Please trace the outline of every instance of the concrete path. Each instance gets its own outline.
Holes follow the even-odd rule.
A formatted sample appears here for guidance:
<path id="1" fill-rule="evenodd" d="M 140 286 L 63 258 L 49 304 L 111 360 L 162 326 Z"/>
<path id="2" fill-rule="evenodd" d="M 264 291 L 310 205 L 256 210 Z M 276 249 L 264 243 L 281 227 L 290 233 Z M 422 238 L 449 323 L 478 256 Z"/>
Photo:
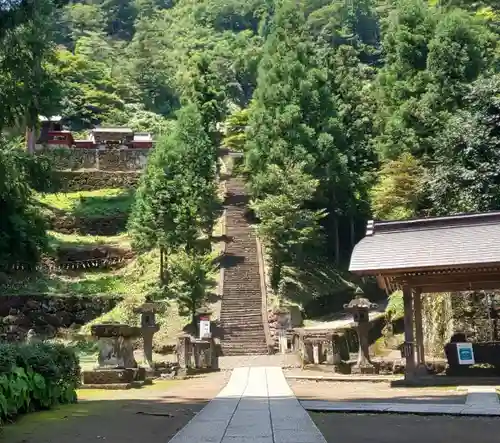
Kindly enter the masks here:
<path id="1" fill-rule="evenodd" d="M 487 416 L 500 416 L 500 402 L 495 387 L 472 387 L 467 388 L 468 394 L 465 404 L 407 403 L 376 402 L 370 403 L 343 401 L 339 402 L 329 401 L 305 400 L 301 402 L 302 406 L 309 411 L 324 412 L 343 412 L 402 413 L 428 415 Z"/>
<path id="2" fill-rule="evenodd" d="M 296 398 L 286 381 L 280 367 L 246 367 L 234 369 L 228 383 L 216 397 L 177 434 L 171 439 L 169 443 L 327 443 L 312 420 Z"/>
<path id="3" fill-rule="evenodd" d="M 467 405 L 475 408 L 480 407 L 485 407 L 496 408 L 500 409 L 499 397 L 496 391 L 496 387 L 488 386 L 470 386 L 466 388 L 468 393 L 466 401 Z"/>

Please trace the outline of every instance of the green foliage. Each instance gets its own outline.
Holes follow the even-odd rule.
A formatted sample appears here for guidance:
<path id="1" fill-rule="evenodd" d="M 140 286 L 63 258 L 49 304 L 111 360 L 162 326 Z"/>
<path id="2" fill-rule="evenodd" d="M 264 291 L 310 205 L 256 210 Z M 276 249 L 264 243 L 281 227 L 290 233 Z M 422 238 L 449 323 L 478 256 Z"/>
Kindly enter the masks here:
<path id="1" fill-rule="evenodd" d="M 79 52 L 78 45 L 74 54 L 65 49 L 58 50 L 56 66 L 63 82 L 64 91 L 63 108 L 63 114 L 74 129 L 78 130 L 96 125 L 109 113 L 118 109 L 122 109 L 124 105 L 121 99 L 117 94 L 117 85 L 111 75 L 111 68 L 104 63 L 97 60 L 92 60 Z"/>
<path id="2" fill-rule="evenodd" d="M 34 128 L 38 122 L 38 114 L 48 110 L 53 111 L 57 109 L 60 96 L 60 88 L 53 70 L 50 65 L 54 49 L 52 30 L 54 7 L 52 0 L 39 0 L 35 6 L 30 2 L 23 2 L 22 6 L 12 4 L 12 9 L 0 14 L 0 19 L 8 23 L 0 32 L 0 101 L 2 105 L 0 112 L 0 130 L 25 123 L 28 128 Z"/>
<path id="3" fill-rule="evenodd" d="M 20 414 L 48 408 L 61 404 L 76 402 L 76 388 L 80 381 L 80 369 L 78 360 L 75 353 L 62 345 L 52 344 L 34 344 L 20 345 L 0 344 L 0 424 L 13 419 Z"/>
<path id="4" fill-rule="evenodd" d="M 2 215 L 0 222 L 0 267 L 9 269 L 13 264 L 20 262 L 33 267 L 38 261 L 41 254 L 47 246 L 46 227 L 45 221 L 37 206 L 33 190 L 48 191 L 53 183 L 50 162 L 43 156 L 34 157 L 20 150 L 17 146 L 13 146 L 0 138 L 0 196 L 0 211 Z"/>
<path id="5" fill-rule="evenodd" d="M 385 310 L 385 314 L 388 322 L 392 322 L 401 318 L 404 316 L 404 310 L 403 295 L 401 291 L 396 291 L 390 294 L 388 298 L 388 302 L 387 306 Z"/>
<path id="6" fill-rule="evenodd" d="M 396 160 L 389 161 L 383 165 L 379 173 L 379 180 L 372 190 L 372 207 L 374 216 L 382 220 L 393 220 L 411 218 L 417 214 L 420 207 L 423 193 L 424 178 L 423 177 L 423 169 L 418 161 L 410 154 L 406 153 Z"/>
<path id="7" fill-rule="evenodd" d="M 271 263 L 271 270 L 270 283 L 276 294 L 283 281 L 283 269 L 285 265 L 298 264 L 307 260 L 308 255 L 320 242 L 320 227 L 319 222 L 326 214 L 321 210 L 316 211 L 308 209 L 304 206 L 312 197 L 319 182 L 303 172 L 303 165 L 298 165 L 288 165 L 283 169 L 276 165 L 270 165 L 266 172 L 256 176 L 253 186 L 254 194 L 258 197 L 250 204 L 260 221 L 257 230 L 268 246 Z"/>
<path id="8" fill-rule="evenodd" d="M 246 132 L 248 124 L 249 112 L 248 108 L 246 108 L 235 112 L 228 117 L 225 122 L 225 135 L 222 141 L 223 145 L 234 151 L 240 152 L 243 151 L 247 139 Z"/>
<path id="9" fill-rule="evenodd" d="M 37 199 L 48 212 L 54 215 L 58 214 L 62 212 L 79 217 L 108 216 L 128 214 L 131 208 L 134 198 L 134 194 L 131 190 L 117 189 L 107 189 L 105 188 L 93 191 L 80 191 L 68 193 L 48 193 L 39 195 Z"/>
<path id="10" fill-rule="evenodd" d="M 443 132 L 438 139 L 436 154 L 438 160 L 432 168 L 427 184 L 429 188 L 429 197 L 432 203 L 432 212 L 439 215 L 460 212 L 479 212 L 497 209 L 500 204 L 500 160 L 499 156 L 500 140 L 500 78 L 498 74 L 490 78 L 481 79 L 471 84 L 469 93 L 466 98 L 467 107 L 453 116 L 448 122 Z"/>
<path id="11" fill-rule="evenodd" d="M 215 256 L 211 254 L 206 255 L 200 254 L 195 251 L 179 251 L 173 258 L 169 273 L 170 277 L 170 283 L 168 286 L 168 292 L 176 299 L 180 315 L 185 316 L 190 316 L 194 325 L 196 325 L 196 317 L 197 311 L 207 303 L 210 291 L 215 285 L 213 274 L 216 269 L 214 263 Z"/>
<path id="12" fill-rule="evenodd" d="M 202 118 L 195 105 L 189 105 L 180 111 L 177 125 L 170 135 L 159 141 L 154 151 L 149 158 L 146 169 L 141 178 L 129 224 L 129 228 L 135 247 L 142 249 L 159 247 L 168 252 L 184 245 L 191 249 L 195 247 L 200 234 L 210 235 L 215 219 L 215 211 L 218 201 L 215 179 L 216 167 L 216 158 L 215 151 L 202 125 Z"/>

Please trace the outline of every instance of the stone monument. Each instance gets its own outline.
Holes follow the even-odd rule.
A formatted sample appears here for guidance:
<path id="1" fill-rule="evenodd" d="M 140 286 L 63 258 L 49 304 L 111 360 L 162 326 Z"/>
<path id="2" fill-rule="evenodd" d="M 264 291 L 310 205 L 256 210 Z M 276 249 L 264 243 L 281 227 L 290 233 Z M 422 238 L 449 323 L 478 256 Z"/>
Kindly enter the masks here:
<path id="1" fill-rule="evenodd" d="M 357 363 L 352 368 L 352 373 L 356 374 L 373 374 L 378 372 L 377 368 L 371 361 L 369 354 L 369 331 L 370 327 L 369 320 L 369 311 L 377 308 L 378 305 L 370 302 L 367 298 L 365 298 L 362 289 L 358 287 L 356 290 L 354 298 L 347 304 L 344 305 L 344 309 L 352 314 L 355 325 L 359 343 L 359 347 Z"/>
<path id="2" fill-rule="evenodd" d="M 130 388 L 135 382 L 140 383 L 145 381 L 145 368 L 139 368 L 134 357 L 133 340 L 141 336 L 141 328 L 117 323 L 103 323 L 91 326 L 91 334 L 98 339 L 99 353 L 96 367 L 91 371 L 83 371 L 83 387 L 105 387 L 109 389 L 116 388 Z"/>

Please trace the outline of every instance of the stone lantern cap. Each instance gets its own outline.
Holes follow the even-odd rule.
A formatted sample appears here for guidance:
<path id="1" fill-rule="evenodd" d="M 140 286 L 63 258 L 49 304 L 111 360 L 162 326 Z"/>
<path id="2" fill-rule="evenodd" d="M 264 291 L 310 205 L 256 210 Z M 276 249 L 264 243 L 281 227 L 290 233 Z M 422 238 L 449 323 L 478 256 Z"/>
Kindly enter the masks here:
<path id="1" fill-rule="evenodd" d="M 91 334 L 99 338 L 119 337 L 130 338 L 137 338 L 141 336 L 141 328 L 137 327 L 130 326 L 125 324 L 113 323 L 104 323 L 91 326 Z"/>
<path id="2" fill-rule="evenodd" d="M 133 312 L 141 314 L 146 313 L 156 313 L 158 309 L 158 305 L 156 303 L 150 302 L 146 302 L 141 305 L 133 309 Z"/>
<path id="3" fill-rule="evenodd" d="M 349 311 L 377 309 L 379 304 L 372 303 L 368 298 L 364 297 L 364 293 L 361 288 L 357 287 L 354 298 L 347 304 L 344 304 L 344 309 Z"/>
<path id="4" fill-rule="evenodd" d="M 207 317 L 211 317 L 212 313 L 208 308 L 201 308 L 196 311 L 197 316 L 200 317 L 206 316 Z"/>

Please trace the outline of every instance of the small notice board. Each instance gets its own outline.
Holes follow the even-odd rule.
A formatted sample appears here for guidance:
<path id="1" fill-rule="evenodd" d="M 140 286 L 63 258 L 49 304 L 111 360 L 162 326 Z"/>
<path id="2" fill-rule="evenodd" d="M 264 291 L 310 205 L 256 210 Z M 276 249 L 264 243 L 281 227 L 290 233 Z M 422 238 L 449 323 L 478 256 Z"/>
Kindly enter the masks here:
<path id="1" fill-rule="evenodd" d="M 210 320 L 208 319 L 202 318 L 200 321 L 200 330 L 199 328 L 200 335 L 200 339 L 207 338 L 205 337 L 210 337 Z"/>
<path id="2" fill-rule="evenodd" d="M 474 353 L 472 345 L 472 343 L 457 343 L 458 363 L 461 365 L 471 365 L 475 364 Z"/>

